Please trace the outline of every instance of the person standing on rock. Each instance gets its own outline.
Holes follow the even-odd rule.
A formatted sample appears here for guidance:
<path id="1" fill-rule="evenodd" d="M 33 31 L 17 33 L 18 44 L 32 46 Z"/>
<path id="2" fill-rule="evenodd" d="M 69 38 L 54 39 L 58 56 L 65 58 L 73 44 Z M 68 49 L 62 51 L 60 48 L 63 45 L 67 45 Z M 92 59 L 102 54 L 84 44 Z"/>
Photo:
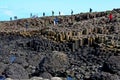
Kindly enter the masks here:
<path id="1" fill-rule="evenodd" d="M 89 11 L 91 14 L 92 10 L 91 7 Z"/>
<path id="2" fill-rule="evenodd" d="M 43 16 L 45 16 L 45 12 L 43 12 Z"/>
<path id="3" fill-rule="evenodd" d="M 59 15 L 60 17 L 61 13 L 59 10 Z"/>
<path id="4" fill-rule="evenodd" d="M 14 16 L 14 20 L 17 20 L 17 16 Z"/>
<path id="5" fill-rule="evenodd" d="M 57 22 L 59 21 L 57 17 L 54 19 L 54 26 L 59 23 Z"/>
<path id="6" fill-rule="evenodd" d="M 30 18 L 34 17 L 33 16 L 31 12 L 30 14 Z"/>
<path id="7" fill-rule="evenodd" d="M 10 17 L 10 21 L 12 21 L 12 17 Z"/>
<path id="8" fill-rule="evenodd" d="M 109 22 L 111 22 L 113 18 L 113 16 L 111 12 L 109 15 Z"/>
<path id="9" fill-rule="evenodd" d="M 54 16 L 54 11 L 52 11 L 52 16 Z"/>
<path id="10" fill-rule="evenodd" d="M 71 10 L 71 15 L 73 15 L 73 10 Z"/>

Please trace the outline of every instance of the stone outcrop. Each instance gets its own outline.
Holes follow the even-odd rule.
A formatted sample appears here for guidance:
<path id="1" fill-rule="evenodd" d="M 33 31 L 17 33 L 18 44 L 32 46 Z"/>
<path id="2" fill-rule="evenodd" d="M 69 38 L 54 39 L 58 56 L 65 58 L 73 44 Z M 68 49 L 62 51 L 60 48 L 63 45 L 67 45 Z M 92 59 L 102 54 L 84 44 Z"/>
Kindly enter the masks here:
<path id="1" fill-rule="evenodd" d="M 98 80 L 96 79 L 105 80 L 119 80 L 120 78 L 120 65 L 119 67 L 120 46 L 119 41 L 120 43 L 120 12 L 119 14 L 120 9 L 113 9 L 115 10 L 102 12 L 82 13 L 78 14 L 69 16 L 57 16 L 58 18 L 58 24 L 54 24 L 53 20 L 56 16 L 46 17 L 36 18 L 20 19 L 12 21 L 6 21 L 0 22 L 0 75 L 8 79 L 14 79 L 18 78 L 21 79 L 27 79 L 34 80 L 32 79 L 44 80 L 55 79 L 61 80 L 61 79 L 65 80 L 70 77 L 79 80 Z M 108 17 L 110 12 L 112 12 L 113 16 L 113 19 L 110 23 Z"/>

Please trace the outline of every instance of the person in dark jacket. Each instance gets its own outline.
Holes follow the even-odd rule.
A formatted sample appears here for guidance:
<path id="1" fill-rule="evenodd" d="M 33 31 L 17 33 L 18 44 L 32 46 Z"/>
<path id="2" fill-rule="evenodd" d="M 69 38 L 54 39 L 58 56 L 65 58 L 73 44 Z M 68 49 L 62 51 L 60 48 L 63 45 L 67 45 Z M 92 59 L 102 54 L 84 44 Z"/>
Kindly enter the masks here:
<path id="1" fill-rule="evenodd" d="M 59 21 L 57 17 L 55 17 L 54 22 L 54 27 L 57 23 L 58 24 Z"/>
<path id="2" fill-rule="evenodd" d="M 54 16 L 54 11 L 52 11 L 52 16 Z"/>
<path id="3" fill-rule="evenodd" d="M 43 12 L 43 16 L 45 16 L 45 12 Z"/>
<path id="4" fill-rule="evenodd" d="M 71 15 L 73 15 L 73 10 L 71 10 Z"/>
<path id="5" fill-rule="evenodd" d="M 89 11 L 91 14 L 92 10 L 91 7 Z"/>
<path id="6" fill-rule="evenodd" d="M 59 10 L 59 15 L 60 17 L 61 13 Z"/>

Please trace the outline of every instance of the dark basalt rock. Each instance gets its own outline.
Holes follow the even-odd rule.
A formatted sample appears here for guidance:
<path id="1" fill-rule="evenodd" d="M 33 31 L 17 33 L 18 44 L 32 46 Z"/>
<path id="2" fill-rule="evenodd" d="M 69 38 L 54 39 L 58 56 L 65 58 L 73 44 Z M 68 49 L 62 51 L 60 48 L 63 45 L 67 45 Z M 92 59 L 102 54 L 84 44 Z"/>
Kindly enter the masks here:
<path id="1" fill-rule="evenodd" d="M 28 73 L 26 71 L 21 65 L 17 64 L 12 64 L 7 67 L 6 68 L 4 72 L 4 73 L 6 77 L 9 77 L 13 79 L 28 79 L 29 77 L 28 78 Z"/>

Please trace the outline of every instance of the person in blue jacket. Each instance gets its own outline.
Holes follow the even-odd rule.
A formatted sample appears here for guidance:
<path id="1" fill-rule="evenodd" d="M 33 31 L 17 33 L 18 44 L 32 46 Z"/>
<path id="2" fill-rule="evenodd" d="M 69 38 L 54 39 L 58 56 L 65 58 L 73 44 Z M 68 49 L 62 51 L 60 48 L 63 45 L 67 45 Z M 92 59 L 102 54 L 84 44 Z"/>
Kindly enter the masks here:
<path id="1" fill-rule="evenodd" d="M 59 21 L 57 17 L 54 19 L 54 25 L 58 24 Z"/>

